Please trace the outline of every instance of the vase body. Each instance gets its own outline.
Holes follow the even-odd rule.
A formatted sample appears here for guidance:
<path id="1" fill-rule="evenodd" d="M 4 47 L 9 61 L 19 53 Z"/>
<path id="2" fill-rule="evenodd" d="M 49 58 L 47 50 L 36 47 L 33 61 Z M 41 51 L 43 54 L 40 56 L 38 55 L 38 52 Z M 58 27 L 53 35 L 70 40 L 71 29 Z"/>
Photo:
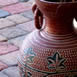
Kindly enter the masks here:
<path id="1" fill-rule="evenodd" d="M 77 77 L 77 35 L 74 31 L 72 25 L 72 20 L 75 16 L 76 18 L 76 14 L 73 13 L 72 10 L 74 11 L 75 7 L 77 4 L 75 4 L 69 3 L 69 6 L 65 4 L 60 8 L 61 10 L 58 9 L 59 12 L 57 12 L 61 14 L 57 14 L 56 10 L 58 6 L 58 8 L 62 5 L 59 6 L 59 4 L 49 3 L 40 2 L 39 0 L 36 0 L 36 3 L 41 12 L 45 15 L 45 26 L 47 26 L 46 29 L 36 30 L 29 34 L 23 42 L 23 44 L 21 50 L 20 56 L 18 58 L 18 62 L 20 70 L 20 73 L 21 77 Z M 67 13 L 66 15 L 65 8 L 69 8 L 68 10 L 66 9 Z M 53 10 L 48 9 L 49 7 L 53 7 L 51 9 Z M 70 14 L 67 12 L 71 12 Z M 72 7 L 71 5 L 72 5 L 73 5 Z M 70 5 L 71 7 L 70 9 Z M 54 6 L 54 10 L 53 8 Z M 43 7 L 44 6 L 46 7 Z M 63 8 L 65 9 L 62 9 Z M 54 27 L 55 26 L 57 27 Z"/>

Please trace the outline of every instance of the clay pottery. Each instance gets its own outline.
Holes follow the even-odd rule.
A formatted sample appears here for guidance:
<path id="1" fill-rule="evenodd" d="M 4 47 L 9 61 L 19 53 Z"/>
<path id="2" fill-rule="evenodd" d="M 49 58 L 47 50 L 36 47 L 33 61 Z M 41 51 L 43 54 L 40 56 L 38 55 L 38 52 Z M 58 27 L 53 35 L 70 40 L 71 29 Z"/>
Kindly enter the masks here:
<path id="1" fill-rule="evenodd" d="M 28 35 L 27 36 L 23 42 L 22 49 L 21 47 L 21 52 L 18 58 L 18 64 L 20 69 L 20 73 L 21 77 L 77 77 L 77 35 L 74 30 L 73 23 L 72 25 L 73 19 L 73 18 L 77 18 L 77 3 L 67 2 L 62 3 L 60 2 L 50 2 L 38 0 L 35 0 L 36 5 L 35 5 L 36 7 L 32 8 L 36 10 L 34 12 L 35 16 L 35 25 L 37 29 Z M 42 28 L 43 18 L 44 16 L 45 23 Z"/>

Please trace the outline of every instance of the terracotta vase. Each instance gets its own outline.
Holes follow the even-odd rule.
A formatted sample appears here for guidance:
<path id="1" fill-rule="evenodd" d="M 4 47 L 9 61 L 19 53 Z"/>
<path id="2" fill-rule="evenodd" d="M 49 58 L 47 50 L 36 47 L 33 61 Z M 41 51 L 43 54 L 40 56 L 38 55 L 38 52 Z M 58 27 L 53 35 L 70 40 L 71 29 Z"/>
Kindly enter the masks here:
<path id="1" fill-rule="evenodd" d="M 58 2 L 59 3 L 54 2 L 50 2 L 38 0 L 35 0 L 35 4 L 36 3 L 33 8 L 33 9 L 35 16 L 35 25 L 37 29 L 28 35 L 24 41 L 22 46 L 20 56 L 18 58 L 18 62 L 20 70 L 20 73 L 21 77 L 77 77 L 77 35 L 74 30 L 73 23 L 72 25 L 73 18 L 77 18 L 77 3 L 67 2 L 62 3 Z M 45 23 L 42 28 L 43 18 L 44 16 Z"/>

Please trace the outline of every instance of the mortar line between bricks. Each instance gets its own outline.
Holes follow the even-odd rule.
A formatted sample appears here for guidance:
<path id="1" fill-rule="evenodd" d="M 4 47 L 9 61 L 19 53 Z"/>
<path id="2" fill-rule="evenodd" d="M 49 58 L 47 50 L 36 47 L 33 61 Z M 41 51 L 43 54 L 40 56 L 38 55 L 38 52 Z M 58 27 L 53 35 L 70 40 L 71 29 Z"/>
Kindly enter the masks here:
<path id="1" fill-rule="evenodd" d="M 35 19 L 31 19 L 23 23 L 19 23 L 22 24 L 27 23 L 33 21 Z M 16 26 L 19 25 L 18 23 Z"/>
<path id="2" fill-rule="evenodd" d="M 22 11 L 18 13 L 12 13 L 15 14 L 19 14 L 25 12 L 23 11 Z M 27 11 L 31 10 L 30 8 L 29 10 L 25 10 Z"/>
<path id="3" fill-rule="evenodd" d="M 1 71 L 8 68 L 8 66 L 5 62 L 4 63 L 1 59 L 0 62 L 6 65 L 7 67 L 1 70 L 0 69 L 0 73 Z"/>
<path id="4" fill-rule="evenodd" d="M 28 11 L 33 9 L 32 8 L 28 9 L 28 10 L 17 13 L 13 13 L 15 14 L 18 14 Z"/>
<path id="5" fill-rule="evenodd" d="M 34 20 L 34 18 L 31 18 L 29 19 Z M 30 18 L 28 17 L 24 16 L 27 18 Z"/>
<path id="6" fill-rule="evenodd" d="M 10 76 L 5 72 L 1 72 L 8 77 Z M 5 69 L 4 68 L 4 70 L 5 70 Z M 2 69 L 2 71 L 3 71 L 3 70 Z"/>
<path id="7" fill-rule="evenodd" d="M 12 65 L 7 68 L 13 67 L 17 67 L 18 65 L 17 63 L 16 65 Z M 8 77 L 11 77 L 5 72 L 1 72 Z M 3 69 L 2 71 L 6 69 L 8 68 Z"/>
<path id="8" fill-rule="evenodd" d="M 18 49 L 17 50 L 13 50 L 16 51 L 20 49 L 17 45 L 16 45 L 12 43 L 9 44 L 16 46 Z"/>
<path id="9" fill-rule="evenodd" d="M 12 65 L 8 65 L 8 67 L 4 69 L 2 69 L 4 70 L 11 67 L 18 67 L 18 64 L 14 64 Z M 1 71 L 2 71 L 2 70 L 1 70 Z"/>
<path id="10" fill-rule="evenodd" d="M 17 25 L 11 25 L 13 26 L 8 26 L 1 28 L 0 29 L 0 30 L 5 29 L 11 27 L 15 27 Z"/>
<path id="11" fill-rule="evenodd" d="M 22 34 L 17 36 L 8 38 L 8 37 L 1 33 L 0 34 L 5 37 L 9 40 L 22 36 L 27 35 L 29 33 L 31 33 L 27 31 L 27 33 Z M 22 30 L 25 32 L 26 32 L 26 31 Z M 19 27 L 19 29 L 20 29 L 20 28 Z"/>
<path id="12" fill-rule="evenodd" d="M 18 49 L 5 53 L 1 54 L 0 56 L 1 56 L 12 53 L 20 49 L 18 48 L 20 47 L 17 47 Z"/>
<path id="13" fill-rule="evenodd" d="M 22 31 L 28 32 L 29 35 L 30 31 L 25 30 L 19 27 L 19 29 L 24 30 Z M 20 36 L 21 36 L 21 35 L 20 34 Z"/>
<path id="14" fill-rule="evenodd" d="M 8 65 L 8 69 L 10 67 L 17 67 L 18 65 L 19 64 L 14 64 L 12 65 Z"/>
<path id="15" fill-rule="evenodd" d="M 1 10 L 3 7 L 7 7 L 11 5 L 13 5 L 21 2 L 17 2 L 15 3 L 9 4 L 1 6 L 0 7 Z"/>
<path id="16" fill-rule="evenodd" d="M 34 18 L 32 18 L 22 15 L 23 16 L 32 20 L 34 20 Z M 23 12 L 22 11 L 22 13 L 23 13 Z M 21 16 L 21 13 L 20 14 Z"/>
<path id="17" fill-rule="evenodd" d="M 22 23 L 17 24 L 16 22 L 15 22 L 11 20 L 8 21 L 12 21 L 14 23 L 15 23 L 15 25 L 3 27 L 4 28 L 0 28 L 0 30 L 11 27 L 15 27 L 17 25 L 22 24 L 33 21 L 34 19 L 33 20 L 31 19 L 27 21 Z"/>
<path id="18" fill-rule="evenodd" d="M 31 33 L 31 31 L 28 31 L 23 29 L 19 27 L 19 29 L 23 30 L 23 31 Z M 33 21 L 33 20 L 32 19 L 32 21 Z M 30 20 L 30 22 L 31 22 L 31 21 Z M 34 25 L 35 27 L 35 24 Z"/>
<path id="19" fill-rule="evenodd" d="M 1 40 L 0 42 L 7 42 L 8 40 L 9 39 L 0 33 L 0 35 L 4 37 L 5 38 L 7 38 L 5 40 Z"/>
<path id="20" fill-rule="evenodd" d="M 8 40 L 9 40 L 19 37 L 26 35 L 28 34 L 24 34 L 14 37 L 8 38 Z M 25 30 L 25 32 L 26 32 L 26 31 Z"/>
<path id="21" fill-rule="evenodd" d="M 7 16 L 6 19 L 16 24 L 14 25 L 18 25 L 17 24 L 16 22 L 11 20 L 12 19 L 7 19 Z M 12 16 L 11 14 L 10 16 Z M 14 15 L 15 15 L 15 14 L 14 13 Z M 9 17 L 9 16 L 8 15 L 8 17 Z"/>
<path id="22" fill-rule="evenodd" d="M 3 72 L 2 73 L 8 77 L 9 77 L 7 73 Z"/>
<path id="23" fill-rule="evenodd" d="M 6 65 L 8 66 L 6 63 L 1 60 L 0 61 L 1 62 Z"/>
<path id="24" fill-rule="evenodd" d="M 3 18 L 5 18 L 12 15 L 10 12 L 9 15 L 2 17 L 0 17 L 0 19 Z"/>
<path id="25" fill-rule="evenodd" d="M 31 21 L 30 17 L 29 20 L 25 21 L 26 22 L 18 23 L 18 24 L 14 21 L 10 19 L 7 19 L 10 21 L 16 24 L 17 25 L 29 22 L 30 21 Z M 22 17 L 27 18 L 25 17 L 21 15 Z M 14 15 L 16 15 L 15 13 Z M 17 14 L 18 14 L 18 13 L 17 12 Z M 12 16 L 12 15 L 11 14 L 11 16 Z"/>
<path id="26" fill-rule="evenodd" d="M 29 19 L 31 20 L 27 22 L 30 22 L 34 20 L 35 19 Z"/>
<path id="27" fill-rule="evenodd" d="M 16 25 L 23 24 L 34 20 L 31 19 L 25 22 L 17 24 L 16 22 L 9 19 L 9 21 L 13 21 L 11 22 L 15 23 L 15 25 L 3 27 L 4 28 L 0 28 L 0 30 L 11 27 L 15 27 Z"/>
<path id="28" fill-rule="evenodd" d="M 2 71 L 8 68 L 13 67 L 18 67 L 18 64 L 14 64 L 12 65 L 8 65 L 8 67 L 2 70 L 0 71 Z M 2 73 L 7 74 L 5 72 Z M 6 63 L 6 65 L 7 65 L 7 64 Z"/>
<path id="29" fill-rule="evenodd" d="M 20 35 L 16 37 L 10 38 L 7 39 L 10 40 L 20 37 L 26 35 L 24 34 L 25 35 Z"/>

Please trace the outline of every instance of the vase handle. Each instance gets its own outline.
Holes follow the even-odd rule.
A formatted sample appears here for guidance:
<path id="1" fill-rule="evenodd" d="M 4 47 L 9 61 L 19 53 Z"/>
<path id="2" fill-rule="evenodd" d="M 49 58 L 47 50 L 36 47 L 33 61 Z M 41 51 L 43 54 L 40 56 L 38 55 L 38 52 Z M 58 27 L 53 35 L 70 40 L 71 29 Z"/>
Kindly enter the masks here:
<path id="1" fill-rule="evenodd" d="M 34 14 L 35 24 L 35 25 L 37 29 L 41 29 L 43 24 L 43 15 L 39 9 L 38 8 L 36 4 L 33 4 L 32 10 Z"/>

